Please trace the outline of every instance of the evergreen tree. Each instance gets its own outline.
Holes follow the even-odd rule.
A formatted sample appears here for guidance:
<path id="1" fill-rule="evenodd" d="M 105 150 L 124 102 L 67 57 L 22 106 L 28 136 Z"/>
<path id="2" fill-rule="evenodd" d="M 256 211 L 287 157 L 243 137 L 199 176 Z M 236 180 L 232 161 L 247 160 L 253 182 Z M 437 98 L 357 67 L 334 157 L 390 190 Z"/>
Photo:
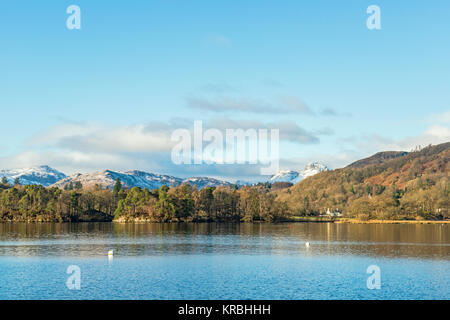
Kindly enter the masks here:
<path id="1" fill-rule="evenodd" d="M 160 216 L 163 220 L 164 221 L 170 221 L 175 215 L 176 210 L 174 202 L 172 196 L 168 194 L 169 188 L 164 185 L 160 187 L 159 192 L 158 200 L 156 204 L 156 209 L 157 209 Z"/>
<path id="2" fill-rule="evenodd" d="M 115 182 L 115 184 L 113 188 L 113 194 L 115 199 L 117 199 L 120 191 L 121 191 L 122 187 L 122 184 L 120 178 L 117 178 Z"/>

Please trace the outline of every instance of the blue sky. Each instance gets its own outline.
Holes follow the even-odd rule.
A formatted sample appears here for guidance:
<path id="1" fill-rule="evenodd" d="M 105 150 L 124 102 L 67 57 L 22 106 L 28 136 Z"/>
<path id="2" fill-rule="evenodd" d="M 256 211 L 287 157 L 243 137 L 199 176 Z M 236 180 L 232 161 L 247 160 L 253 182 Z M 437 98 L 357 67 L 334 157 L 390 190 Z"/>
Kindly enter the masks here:
<path id="1" fill-rule="evenodd" d="M 191 125 L 195 119 L 216 127 L 232 122 L 236 125 L 278 126 L 287 139 L 281 141 L 281 168 L 300 169 L 309 161 L 319 161 L 334 169 L 381 150 L 408 150 L 415 145 L 450 141 L 450 5 L 450 1 L 221 1 L 5 1 L 0 4 L 0 103 L 2 118 L 0 150 L 0 167 L 7 168 L 47 164 L 68 173 L 108 168 L 121 170 L 136 169 L 181 175 L 204 174 L 222 177 L 253 175 L 253 171 L 245 166 L 176 166 L 168 160 L 167 136 L 173 129 Z M 81 8 L 81 30 L 68 30 L 66 8 L 73 3 Z M 367 7 L 374 4 L 381 8 L 381 30 L 367 30 Z"/>

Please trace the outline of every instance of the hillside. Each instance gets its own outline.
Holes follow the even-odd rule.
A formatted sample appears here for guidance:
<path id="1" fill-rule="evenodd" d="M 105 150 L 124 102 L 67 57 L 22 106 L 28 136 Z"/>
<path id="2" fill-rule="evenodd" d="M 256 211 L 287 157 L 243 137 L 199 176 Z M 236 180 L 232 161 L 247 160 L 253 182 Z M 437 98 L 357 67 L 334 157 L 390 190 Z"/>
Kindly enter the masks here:
<path id="1" fill-rule="evenodd" d="M 408 152 L 400 151 L 389 151 L 385 152 L 379 152 L 370 157 L 363 159 L 357 161 L 347 166 L 350 168 L 361 168 L 370 165 L 376 164 L 380 164 L 387 161 L 395 158 L 404 156 L 408 154 Z"/>
<path id="2" fill-rule="evenodd" d="M 436 219 L 449 217 L 450 197 L 450 142 L 434 146 L 430 146 L 418 151 L 408 153 L 388 152 L 380 153 L 344 168 L 331 171 L 324 171 L 306 179 L 288 189 L 276 191 L 279 200 L 285 201 L 292 212 L 297 215 L 316 215 L 323 214 L 328 208 L 340 211 L 346 216 L 367 219 L 375 218 L 384 219 L 405 218 L 410 219 Z"/>

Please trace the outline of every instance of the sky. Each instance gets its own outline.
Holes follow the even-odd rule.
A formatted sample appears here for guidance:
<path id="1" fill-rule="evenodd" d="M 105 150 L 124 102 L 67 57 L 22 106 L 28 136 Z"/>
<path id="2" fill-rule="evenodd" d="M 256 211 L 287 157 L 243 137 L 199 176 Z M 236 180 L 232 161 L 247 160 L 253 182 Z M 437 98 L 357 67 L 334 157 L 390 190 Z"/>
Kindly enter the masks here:
<path id="1" fill-rule="evenodd" d="M 170 157 L 174 142 L 170 140 L 172 131 L 182 128 L 191 129 L 195 120 L 201 120 L 206 128 L 216 128 L 223 131 L 229 128 L 278 128 L 280 133 L 280 169 L 298 170 L 315 160 L 332 168 L 338 168 L 379 151 L 394 150 L 410 151 L 413 147 L 450 141 L 450 6 L 449 0 L 421 1 L 298 1 L 233 0 L 151 1 L 45 1 L 3 0 L 0 5 L 0 104 L 1 112 L 0 169 L 7 169 L 47 164 L 67 174 L 105 169 L 120 170 L 140 170 L 181 176 L 204 175 L 229 179 L 258 176 L 259 170 L 255 165 L 175 165 Z M 380 7 L 381 30 L 368 30 L 366 22 L 370 15 L 366 11 L 371 4 Z M 81 29 L 67 29 L 66 22 L 70 15 L 65 10 L 71 5 L 77 5 L 81 12 Z"/>

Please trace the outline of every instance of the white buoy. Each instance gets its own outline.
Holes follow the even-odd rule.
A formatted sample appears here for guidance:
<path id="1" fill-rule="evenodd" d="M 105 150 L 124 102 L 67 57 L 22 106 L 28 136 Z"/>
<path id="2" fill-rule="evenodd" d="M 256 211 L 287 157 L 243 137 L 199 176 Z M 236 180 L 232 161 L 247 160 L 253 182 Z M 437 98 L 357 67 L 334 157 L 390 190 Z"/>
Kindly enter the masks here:
<path id="1" fill-rule="evenodd" d="M 305 245 L 306 247 L 310 247 L 310 242 L 306 242 Z"/>
<path id="2" fill-rule="evenodd" d="M 108 256 L 113 256 L 114 254 L 113 250 L 109 250 L 108 252 Z"/>

